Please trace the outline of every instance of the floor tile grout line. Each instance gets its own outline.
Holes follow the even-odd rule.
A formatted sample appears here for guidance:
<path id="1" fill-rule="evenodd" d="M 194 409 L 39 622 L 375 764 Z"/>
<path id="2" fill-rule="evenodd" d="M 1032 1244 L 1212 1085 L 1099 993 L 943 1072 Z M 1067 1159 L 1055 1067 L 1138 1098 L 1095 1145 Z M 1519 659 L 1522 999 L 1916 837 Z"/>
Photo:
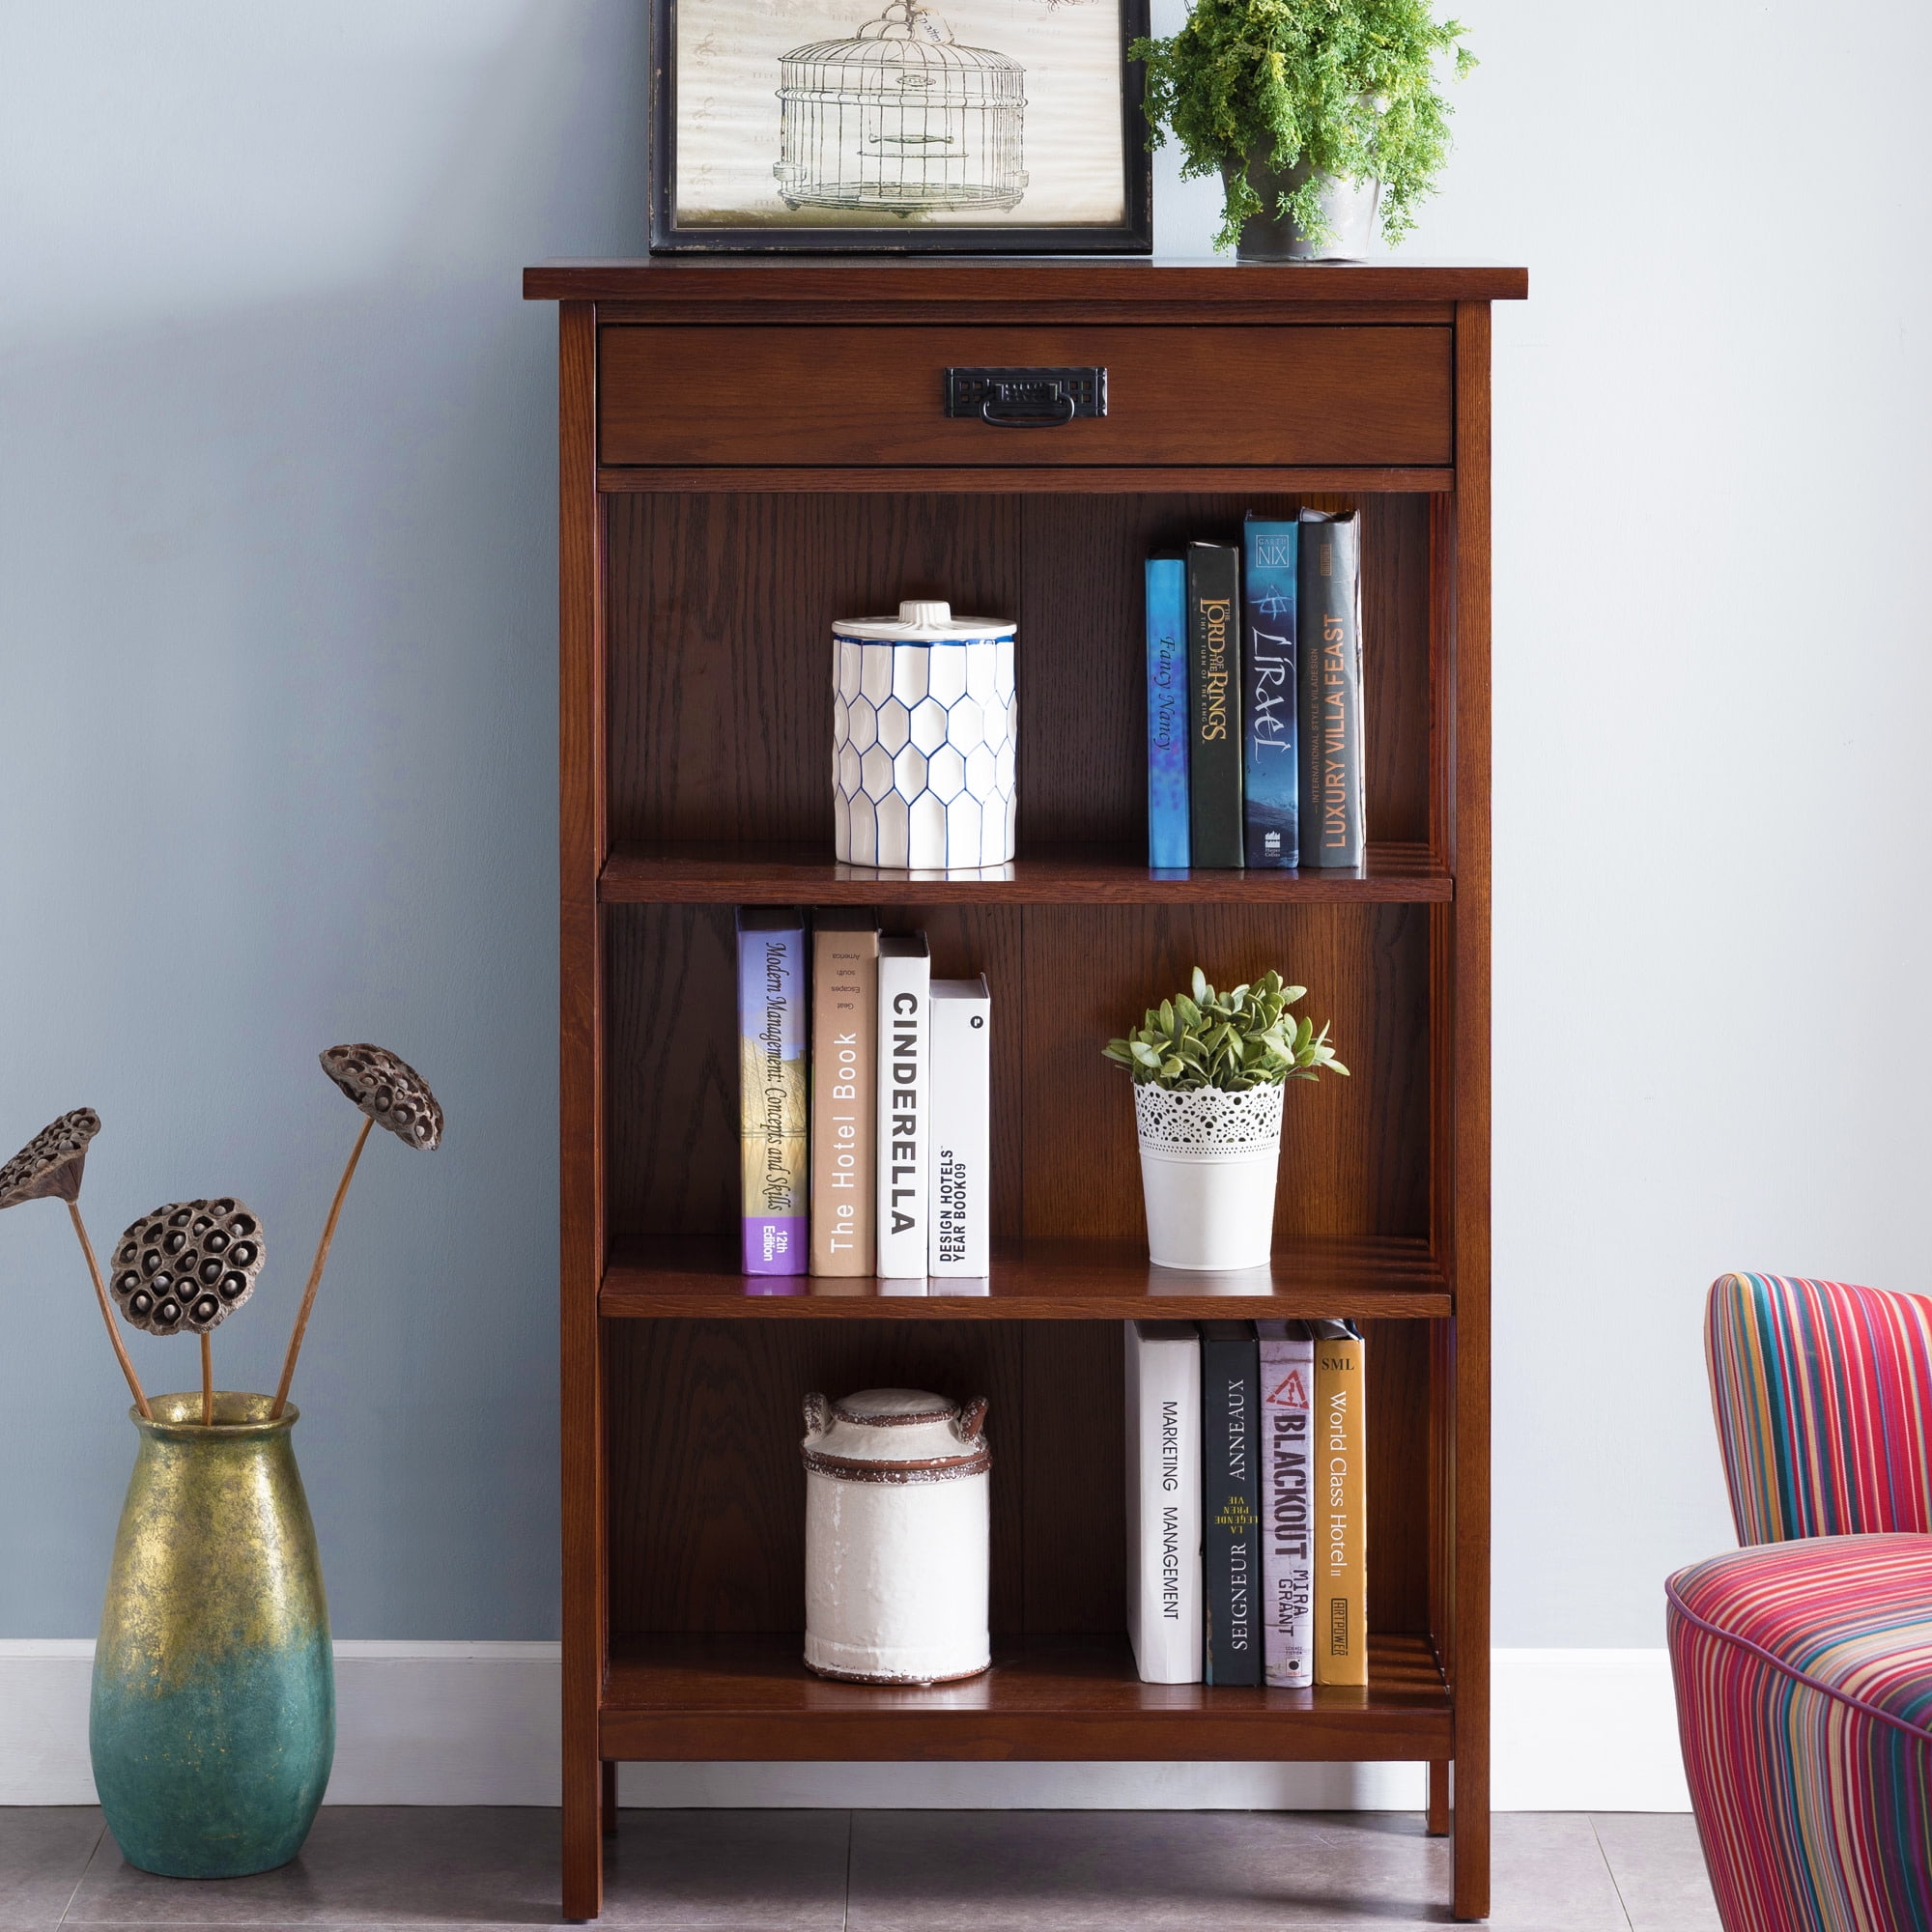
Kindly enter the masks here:
<path id="1" fill-rule="evenodd" d="M 1586 1813 L 1586 1820 L 1617 1897 L 1620 1910 L 1631 1932 L 1636 1931 L 1615 1866 L 1598 1830 L 1596 1813 Z"/>
<path id="2" fill-rule="evenodd" d="M 856 1827 L 856 1811 L 847 1809 L 847 1840 L 844 1893 L 842 1904 L 840 1932 L 849 1932 L 852 1888 L 853 1849 Z"/>
<path id="3" fill-rule="evenodd" d="M 98 1829 L 97 1834 L 81 1863 L 79 1872 L 55 1923 L 56 1932 L 67 1923 L 68 1917 L 97 1855 L 108 1834 L 103 1816 Z"/>

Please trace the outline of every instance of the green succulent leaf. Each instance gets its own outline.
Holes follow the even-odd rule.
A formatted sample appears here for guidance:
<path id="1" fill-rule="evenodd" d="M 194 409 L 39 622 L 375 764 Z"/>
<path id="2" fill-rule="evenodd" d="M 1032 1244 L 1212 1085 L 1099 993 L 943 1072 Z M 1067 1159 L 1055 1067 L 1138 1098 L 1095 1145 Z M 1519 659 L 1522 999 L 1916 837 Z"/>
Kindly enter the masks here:
<path id="1" fill-rule="evenodd" d="M 1143 1025 L 1125 1038 L 1108 1041 L 1102 1056 L 1129 1067 L 1136 1082 L 1157 1084 L 1172 1091 L 1217 1090 L 1238 1092 L 1293 1078 L 1314 1080 L 1324 1067 L 1345 1073 L 1327 1043 L 1328 1026 L 1287 1014 L 1287 1005 L 1305 996 L 1306 988 L 1287 985 L 1273 969 L 1220 995 L 1197 966 L 1191 976 L 1192 993 L 1180 992 L 1145 1010 Z"/>

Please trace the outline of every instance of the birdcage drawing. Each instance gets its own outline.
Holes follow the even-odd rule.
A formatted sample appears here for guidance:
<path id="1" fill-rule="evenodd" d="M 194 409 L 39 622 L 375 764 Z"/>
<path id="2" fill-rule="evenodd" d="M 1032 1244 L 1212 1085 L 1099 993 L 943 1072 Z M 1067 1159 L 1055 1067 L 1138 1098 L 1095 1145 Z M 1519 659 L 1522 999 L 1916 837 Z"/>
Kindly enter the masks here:
<path id="1" fill-rule="evenodd" d="M 1010 210 L 1021 201 L 1029 180 L 1023 166 L 1024 67 L 997 51 L 956 43 L 947 23 L 918 0 L 891 0 L 882 15 L 861 27 L 854 38 L 800 45 L 781 57 L 781 157 L 773 169 L 786 206 L 888 212 L 902 216 L 962 209 Z"/>

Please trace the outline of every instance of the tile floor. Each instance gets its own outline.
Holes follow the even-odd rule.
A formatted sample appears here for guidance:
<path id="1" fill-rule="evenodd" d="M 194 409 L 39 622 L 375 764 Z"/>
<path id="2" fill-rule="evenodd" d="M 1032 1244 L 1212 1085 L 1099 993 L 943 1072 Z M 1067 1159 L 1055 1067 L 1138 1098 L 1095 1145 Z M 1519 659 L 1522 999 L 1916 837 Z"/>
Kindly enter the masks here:
<path id="1" fill-rule="evenodd" d="M 606 1925 L 617 1932 L 1088 1932 L 1088 1928 L 1375 1928 L 1386 1932 L 1445 1924 L 1448 1849 L 1406 1814 L 626 1810 L 610 1856 Z M 463 1928 L 549 1925 L 555 1921 L 556 1814 L 535 1809 L 326 1807 L 300 1859 L 282 1870 L 240 1881 L 189 1882 L 155 1878 L 127 1866 L 93 1808 L 0 1809 L 0 1932 L 130 1926 L 279 1932 L 281 1928 Z M 1493 1822 L 1496 1932 L 1717 1932 L 1718 1922 L 1690 1819 L 1681 1814 L 1499 1814 Z"/>

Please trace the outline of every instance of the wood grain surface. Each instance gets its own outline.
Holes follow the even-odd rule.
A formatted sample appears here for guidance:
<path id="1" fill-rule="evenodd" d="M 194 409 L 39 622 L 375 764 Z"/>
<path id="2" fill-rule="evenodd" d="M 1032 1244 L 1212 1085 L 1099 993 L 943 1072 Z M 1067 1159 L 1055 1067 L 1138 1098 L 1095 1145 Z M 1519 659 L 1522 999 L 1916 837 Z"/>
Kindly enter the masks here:
<path id="1" fill-rule="evenodd" d="M 628 1236 L 615 1240 L 599 1307 L 606 1320 L 790 1320 L 997 1321 L 1281 1319 L 1440 1319 L 1454 1312 L 1445 1274 L 1423 1239 L 1314 1236 L 1280 1238 L 1267 1267 L 1214 1275 L 1153 1267 L 1141 1239 L 996 1239 L 984 1284 L 939 1281 L 916 1284 L 871 1277 L 744 1276 L 735 1234 L 711 1236 Z"/>
<path id="2" fill-rule="evenodd" d="M 1447 1209 L 1460 1313 L 1454 1330 L 1452 1522 L 1453 1632 L 1448 1662 L 1458 1698 L 1454 1781 L 1455 1915 L 1467 1920 L 1487 1918 L 1490 1906 L 1491 1485 L 1491 312 L 1485 303 L 1465 303 L 1458 310 L 1457 350 L 1459 487 L 1455 500 L 1454 737 L 1451 852 L 1463 895 L 1456 907 L 1433 909 L 1442 933 L 1442 974 L 1434 1001 L 1450 1042 L 1448 1151 L 1452 1167 Z"/>
<path id="3" fill-rule="evenodd" d="M 838 864 L 816 842 L 649 840 L 612 850 L 600 882 L 600 896 L 608 904 L 667 902 L 855 905 L 918 903 L 1106 904 L 1442 902 L 1454 897 L 1454 880 L 1445 866 L 1427 845 L 1373 841 L 1361 868 L 1149 870 L 1144 846 L 1035 845 L 1009 866 L 952 872 L 898 872 Z"/>
<path id="4" fill-rule="evenodd" d="M 702 326 L 611 326 L 600 329 L 599 458 L 607 466 L 642 465 L 1446 465 L 1452 456 L 1452 329 L 1438 327 L 998 327 L 982 325 L 738 327 L 722 356 L 715 329 Z M 1048 427 L 1014 428 L 945 413 L 945 371 L 951 367 L 1105 367 L 1108 412 Z"/>
<path id="5" fill-rule="evenodd" d="M 597 1704 L 607 1645 L 605 1556 L 606 1479 L 596 1296 L 606 1249 L 604 1144 L 603 914 L 596 884 L 608 852 L 604 768 L 607 645 L 600 533 L 603 507 L 594 488 L 595 333 L 590 306 L 572 301 L 561 310 L 559 348 L 559 1269 L 562 1552 L 563 1909 L 568 1918 L 593 1918 L 602 1907 L 601 1776 L 597 1760 Z"/>
<path id="6" fill-rule="evenodd" d="M 657 257 L 652 259 L 558 261 L 525 269 L 526 298 L 632 302 L 655 314 L 665 302 L 694 303 L 740 321 L 792 318 L 812 302 L 836 305 L 849 314 L 872 315 L 897 310 L 930 314 L 936 305 L 982 306 L 1000 314 L 1064 302 L 1142 319 L 1170 304 L 1184 320 L 1250 311 L 1258 322 L 1293 313 L 1295 305 L 1363 304 L 1384 313 L 1389 303 L 1472 303 L 1523 298 L 1528 293 L 1527 270 L 1513 266 L 1377 264 L 1271 266 L 1150 258 L 1058 260 L 1032 258 L 888 260 L 856 258 L 793 262 L 752 256 Z"/>
<path id="7" fill-rule="evenodd" d="M 1368 1687 L 1280 1690 L 1139 1684 L 1122 1638 L 1035 1638 L 996 1645 L 993 1670 L 959 1685 L 902 1689 L 839 1684 L 814 1678 L 799 1661 L 796 1634 L 764 1637 L 686 1635 L 629 1639 L 614 1652 L 602 1720 L 603 1747 L 615 1756 L 688 1761 L 750 1758 L 764 1760 L 1416 1760 L 1446 1750 L 1451 1724 L 1447 1696 L 1425 1636 L 1372 1634 Z"/>
<path id="8" fill-rule="evenodd" d="M 1065 468 L 1027 469 L 1008 464 L 973 466 L 942 465 L 827 469 L 796 465 L 600 467 L 598 490 L 609 495 L 856 494 L 892 495 L 938 492 L 959 494 L 1062 494 L 1074 482 L 1085 496 L 1147 495 L 1151 488 L 1208 495 L 1236 493 L 1445 494 L 1454 490 L 1454 471 L 1451 466 L 1170 466 L 1155 471 L 1124 466 L 1084 466 L 1071 475 Z"/>

